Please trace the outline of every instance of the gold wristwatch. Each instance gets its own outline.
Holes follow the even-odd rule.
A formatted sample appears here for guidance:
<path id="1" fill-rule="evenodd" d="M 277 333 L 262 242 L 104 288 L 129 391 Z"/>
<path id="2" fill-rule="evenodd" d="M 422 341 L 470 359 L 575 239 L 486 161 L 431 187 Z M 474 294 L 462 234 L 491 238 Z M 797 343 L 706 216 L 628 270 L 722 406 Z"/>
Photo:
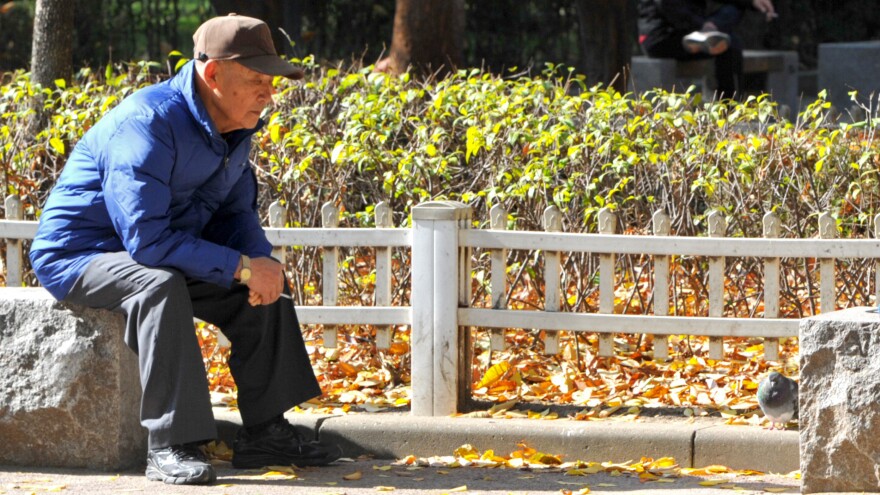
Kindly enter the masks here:
<path id="1" fill-rule="evenodd" d="M 241 255 L 241 268 L 239 274 L 239 282 L 242 284 L 247 284 L 252 274 L 250 267 L 250 258 L 245 255 Z"/>

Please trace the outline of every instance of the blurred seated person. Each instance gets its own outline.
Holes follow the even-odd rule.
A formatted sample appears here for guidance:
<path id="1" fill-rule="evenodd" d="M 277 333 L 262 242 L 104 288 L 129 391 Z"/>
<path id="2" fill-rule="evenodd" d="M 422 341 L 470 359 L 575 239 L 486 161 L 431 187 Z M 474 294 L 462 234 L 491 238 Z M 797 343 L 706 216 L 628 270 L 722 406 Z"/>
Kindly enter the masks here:
<path id="1" fill-rule="evenodd" d="M 733 31 L 747 8 L 762 12 L 768 21 L 777 17 L 772 0 L 716 0 L 721 6 L 709 14 L 706 0 L 639 0 L 639 42 L 646 55 L 653 58 L 672 58 L 678 60 L 690 60 L 714 57 L 718 96 L 729 98 L 740 95 L 742 83 L 743 63 L 742 44 Z"/>

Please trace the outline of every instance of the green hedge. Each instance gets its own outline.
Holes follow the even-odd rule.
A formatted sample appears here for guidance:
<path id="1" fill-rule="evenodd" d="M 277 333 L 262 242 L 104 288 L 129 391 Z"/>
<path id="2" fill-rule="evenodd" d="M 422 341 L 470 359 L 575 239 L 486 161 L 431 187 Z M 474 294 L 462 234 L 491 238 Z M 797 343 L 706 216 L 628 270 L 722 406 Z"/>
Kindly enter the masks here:
<path id="1" fill-rule="evenodd" d="M 263 187 L 260 200 L 264 213 L 269 203 L 281 199 L 289 206 L 289 226 L 320 226 L 320 204 L 333 200 L 343 212 L 342 225 L 370 226 L 372 206 L 386 200 L 395 212 L 395 225 L 407 225 L 411 206 L 432 199 L 456 199 L 473 205 L 480 228 L 488 223 L 488 208 L 501 203 L 510 213 L 510 228 L 541 231 L 541 214 L 549 204 L 562 208 L 566 231 L 595 232 L 596 212 L 606 206 L 619 214 L 621 231 L 649 233 L 652 212 L 663 208 L 672 217 L 673 235 L 705 235 L 707 213 L 714 208 L 727 215 L 729 236 L 761 237 L 761 216 L 773 209 L 781 216 L 785 237 L 815 236 L 819 212 L 832 211 L 843 236 L 870 236 L 872 216 L 879 212 L 877 114 L 869 111 L 867 120 L 854 123 L 835 122 L 822 95 L 792 120 L 782 119 L 769 96 L 751 97 L 746 101 L 706 102 L 697 94 L 648 93 L 640 96 L 623 95 L 598 87 L 585 87 L 581 79 L 560 68 L 548 67 L 541 77 L 507 79 L 477 70 L 463 71 L 443 80 L 420 81 L 370 72 L 371 67 L 320 67 L 305 59 L 308 75 L 304 82 L 278 81 L 278 102 L 255 140 L 254 158 Z M 25 73 L 8 76 L 0 88 L 0 162 L 5 190 L 24 196 L 28 218 L 34 219 L 74 143 L 107 110 L 137 88 L 155 81 L 146 62 L 98 74 L 82 73 L 75 82 L 45 91 L 31 86 Z M 45 109 L 47 126 L 34 136 L 28 130 L 37 106 Z"/>

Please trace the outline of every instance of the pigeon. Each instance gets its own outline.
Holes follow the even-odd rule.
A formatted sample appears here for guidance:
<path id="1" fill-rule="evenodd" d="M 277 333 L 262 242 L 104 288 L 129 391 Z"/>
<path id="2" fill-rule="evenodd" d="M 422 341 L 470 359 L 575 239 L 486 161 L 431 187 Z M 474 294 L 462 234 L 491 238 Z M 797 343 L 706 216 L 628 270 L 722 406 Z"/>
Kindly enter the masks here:
<path id="1" fill-rule="evenodd" d="M 778 422 L 780 429 L 784 429 L 786 423 L 798 416 L 798 383 L 773 370 L 760 382 L 757 393 L 758 404 L 766 417 L 771 420 L 770 430 L 774 430 Z"/>

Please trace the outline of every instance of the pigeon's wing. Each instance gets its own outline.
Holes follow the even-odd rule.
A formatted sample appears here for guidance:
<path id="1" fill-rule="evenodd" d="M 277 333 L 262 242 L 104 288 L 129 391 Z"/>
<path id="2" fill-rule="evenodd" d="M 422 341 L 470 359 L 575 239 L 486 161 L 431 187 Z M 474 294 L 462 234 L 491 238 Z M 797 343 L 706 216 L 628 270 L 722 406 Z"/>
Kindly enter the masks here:
<path id="1" fill-rule="evenodd" d="M 764 377 L 759 384 L 757 392 L 757 399 L 762 411 L 767 403 L 767 402 L 770 397 L 770 391 L 771 385 L 768 377 Z"/>

